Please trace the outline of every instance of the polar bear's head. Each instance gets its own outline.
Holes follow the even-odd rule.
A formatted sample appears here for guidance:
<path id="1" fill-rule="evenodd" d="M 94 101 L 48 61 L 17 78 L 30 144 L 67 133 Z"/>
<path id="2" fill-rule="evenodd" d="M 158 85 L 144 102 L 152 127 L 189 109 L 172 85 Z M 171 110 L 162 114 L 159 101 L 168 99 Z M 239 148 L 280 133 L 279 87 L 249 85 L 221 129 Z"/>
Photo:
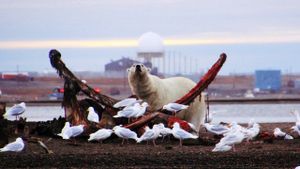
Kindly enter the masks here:
<path id="1" fill-rule="evenodd" d="M 141 93 L 145 93 L 145 91 L 143 90 L 150 88 L 145 86 L 149 86 L 150 79 L 149 72 L 151 70 L 144 65 L 142 64 L 134 64 L 129 68 L 128 69 L 128 82 L 130 87 L 133 94 L 138 96 L 139 97 Z"/>
<path id="2" fill-rule="evenodd" d="M 145 65 L 141 64 L 134 64 L 129 68 L 128 69 L 128 76 L 131 77 L 142 77 L 148 74 L 150 70 L 150 68 L 147 68 Z"/>

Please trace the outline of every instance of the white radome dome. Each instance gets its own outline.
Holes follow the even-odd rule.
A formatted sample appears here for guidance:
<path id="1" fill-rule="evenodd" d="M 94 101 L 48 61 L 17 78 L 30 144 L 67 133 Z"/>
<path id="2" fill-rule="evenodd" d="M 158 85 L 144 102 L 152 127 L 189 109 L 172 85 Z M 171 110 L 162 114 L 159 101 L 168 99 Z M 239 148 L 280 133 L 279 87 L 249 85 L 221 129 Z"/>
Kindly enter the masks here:
<path id="1" fill-rule="evenodd" d="M 163 39 L 158 34 L 151 32 L 147 32 L 140 36 L 139 40 L 138 41 L 138 48 L 137 52 L 140 53 L 162 53 L 164 52 L 164 48 Z"/>

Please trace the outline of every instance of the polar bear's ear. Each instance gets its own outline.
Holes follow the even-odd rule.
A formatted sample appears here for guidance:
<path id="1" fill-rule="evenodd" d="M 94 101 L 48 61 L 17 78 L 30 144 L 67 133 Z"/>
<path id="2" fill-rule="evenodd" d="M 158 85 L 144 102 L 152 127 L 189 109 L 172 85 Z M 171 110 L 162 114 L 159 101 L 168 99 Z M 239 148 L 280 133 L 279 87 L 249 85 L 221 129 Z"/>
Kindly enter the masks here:
<path id="1" fill-rule="evenodd" d="M 127 68 L 127 72 L 131 71 L 130 70 L 130 68 Z"/>
<path id="2" fill-rule="evenodd" d="M 151 70 L 151 68 L 147 68 L 147 71 L 150 72 Z"/>

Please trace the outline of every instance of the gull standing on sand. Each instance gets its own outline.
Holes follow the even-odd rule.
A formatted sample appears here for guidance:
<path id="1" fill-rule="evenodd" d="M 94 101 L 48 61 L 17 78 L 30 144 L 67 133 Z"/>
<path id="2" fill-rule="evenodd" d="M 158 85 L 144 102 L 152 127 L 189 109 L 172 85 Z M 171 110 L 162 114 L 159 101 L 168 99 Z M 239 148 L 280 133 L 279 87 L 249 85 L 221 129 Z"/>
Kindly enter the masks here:
<path id="1" fill-rule="evenodd" d="M 212 152 L 224 152 L 228 151 L 232 149 L 232 146 L 228 145 L 218 144 L 216 144 L 214 150 L 213 148 Z"/>
<path id="2" fill-rule="evenodd" d="M 239 129 L 232 131 L 226 134 L 226 136 L 224 136 L 216 146 L 216 147 L 221 146 L 227 145 L 228 146 L 232 146 L 234 152 L 235 150 L 235 144 L 239 144 L 240 143 L 244 140 L 245 136 Z"/>
<path id="3" fill-rule="evenodd" d="M 171 111 L 171 112 L 175 113 L 177 112 L 188 108 L 188 106 L 186 105 L 175 103 L 169 103 L 166 105 L 164 105 L 162 109 L 165 110 Z"/>
<path id="4" fill-rule="evenodd" d="M 18 116 L 24 113 L 26 109 L 26 105 L 25 102 L 21 102 L 20 104 L 16 104 L 12 107 L 9 109 L 8 110 L 3 116 L 7 118 L 9 116 L 16 116 L 16 120 L 18 120 Z"/>
<path id="5" fill-rule="evenodd" d="M 175 122 L 173 125 L 172 131 L 172 135 L 176 138 L 180 140 L 180 146 L 182 146 L 182 140 L 189 139 L 196 139 L 199 137 L 197 136 L 192 134 L 186 131 L 181 128 L 178 122 Z"/>
<path id="6" fill-rule="evenodd" d="M 61 133 L 57 134 L 58 136 L 63 137 L 65 135 L 67 131 L 70 127 L 70 123 L 69 122 L 65 122 L 65 124 L 61 131 Z"/>
<path id="7" fill-rule="evenodd" d="M 280 130 L 282 129 L 278 128 L 275 128 L 274 131 L 274 133 L 273 133 L 276 138 L 282 138 L 286 140 L 289 140 L 294 138 L 290 135 Z"/>
<path id="8" fill-rule="evenodd" d="M 215 125 L 207 123 L 205 123 L 204 126 L 208 132 L 209 131 L 211 133 L 218 135 L 222 135 L 230 131 L 230 127 L 229 129 L 227 126 L 220 124 Z"/>
<path id="9" fill-rule="evenodd" d="M 108 129 L 100 129 L 94 133 L 90 134 L 89 136 L 90 136 L 88 140 L 89 141 L 96 140 L 101 142 L 102 144 L 102 141 L 108 138 L 112 135 L 113 131 L 114 130 Z"/>
<path id="10" fill-rule="evenodd" d="M 248 143 L 250 139 L 251 140 L 257 136 L 259 134 L 260 130 L 260 125 L 258 123 L 254 123 L 253 125 L 252 123 L 252 127 L 245 130 L 242 132 L 246 135 L 245 136 Z"/>
<path id="11" fill-rule="evenodd" d="M 133 139 L 136 141 L 138 140 L 137 134 L 133 131 L 130 130 L 130 129 L 119 126 L 115 126 L 113 129 L 114 133 L 119 137 L 122 138 L 122 145 L 124 144 L 124 140 Z"/>
<path id="12" fill-rule="evenodd" d="M 95 111 L 93 107 L 89 107 L 88 110 L 88 114 L 87 119 L 92 122 L 99 123 L 99 117 L 97 113 Z"/>
<path id="13" fill-rule="evenodd" d="M 148 141 L 152 140 L 154 146 L 156 146 L 155 140 L 157 139 L 160 133 L 158 126 L 153 126 L 153 127 L 151 130 L 147 125 L 145 128 L 145 132 L 143 134 L 139 139 L 138 137 L 137 143 L 139 143 L 143 141 L 147 141 L 148 144 Z"/>
<path id="14" fill-rule="evenodd" d="M 21 137 L 19 137 L 13 142 L 8 144 L 2 148 L 1 147 L 0 152 L 6 152 L 8 151 L 19 152 L 23 150 L 25 146 L 23 141 Z"/>
<path id="15" fill-rule="evenodd" d="M 171 135 L 172 133 L 172 129 L 165 127 L 163 123 L 158 123 L 160 124 L 156 124 L 152 127 L 154 128 L 155 126 L 159 131 L 160 136 L 164 137 L 162 139 L 162 143 L 163 141 L 165 136 Z"/>
<path id="16" fill-rule="evenodd" d="M 81 134 L 84 130 L 84 125 L 80 125 L 69 127 L 66 126 L 66 123 L 65 126 L 62 130 L 62 133 L 58 134 L 60 136 L 64 139 L 67 140 L 71 138 L 71 137 L 75 137 Z"/>
<path id="17" fill-rule="evenodd" d="M 295 125 L 291 127 L 291 129 L 293 132 L 297 132 L 299 137 L 300 135 L 300 119 L 299 112 L 296 110 L 292 111 L 292 113 L 296 116 L 296 120 Z"/>
<path id="18" fill-rule="evenodd" d="M 254 118 L 251 118 L 248 123 L 247 129 L 248 128 L 252 128 L 255 123 L 255 122 Z"/>
<path id="19" fill-rule="evenodd" d="M 136 103 L 141 103 L 142 101 L 143 100 L 138 100 L 135 98 L 127 98 L 118 102 L 113 105 L 114 108 L 118 108 L 132 106 Z"/>

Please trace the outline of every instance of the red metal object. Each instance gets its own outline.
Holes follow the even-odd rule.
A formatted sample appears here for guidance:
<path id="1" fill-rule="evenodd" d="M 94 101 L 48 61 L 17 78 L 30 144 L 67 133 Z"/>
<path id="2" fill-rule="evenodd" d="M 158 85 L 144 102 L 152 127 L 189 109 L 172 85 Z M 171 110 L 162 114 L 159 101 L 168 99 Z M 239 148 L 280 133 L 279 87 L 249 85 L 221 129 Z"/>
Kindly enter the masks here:
<path id="1" fill-rule="evenodd" d="M 189 132 L 193 130 L 192 129 L 188 123 L 188 122 L 177 117 L 171 116 L 168 118 L 168 126 L 169 128 L 173 128 L 173 126 L 175 122 L 179 123 L 180 127 L 185 130 Z"/>

